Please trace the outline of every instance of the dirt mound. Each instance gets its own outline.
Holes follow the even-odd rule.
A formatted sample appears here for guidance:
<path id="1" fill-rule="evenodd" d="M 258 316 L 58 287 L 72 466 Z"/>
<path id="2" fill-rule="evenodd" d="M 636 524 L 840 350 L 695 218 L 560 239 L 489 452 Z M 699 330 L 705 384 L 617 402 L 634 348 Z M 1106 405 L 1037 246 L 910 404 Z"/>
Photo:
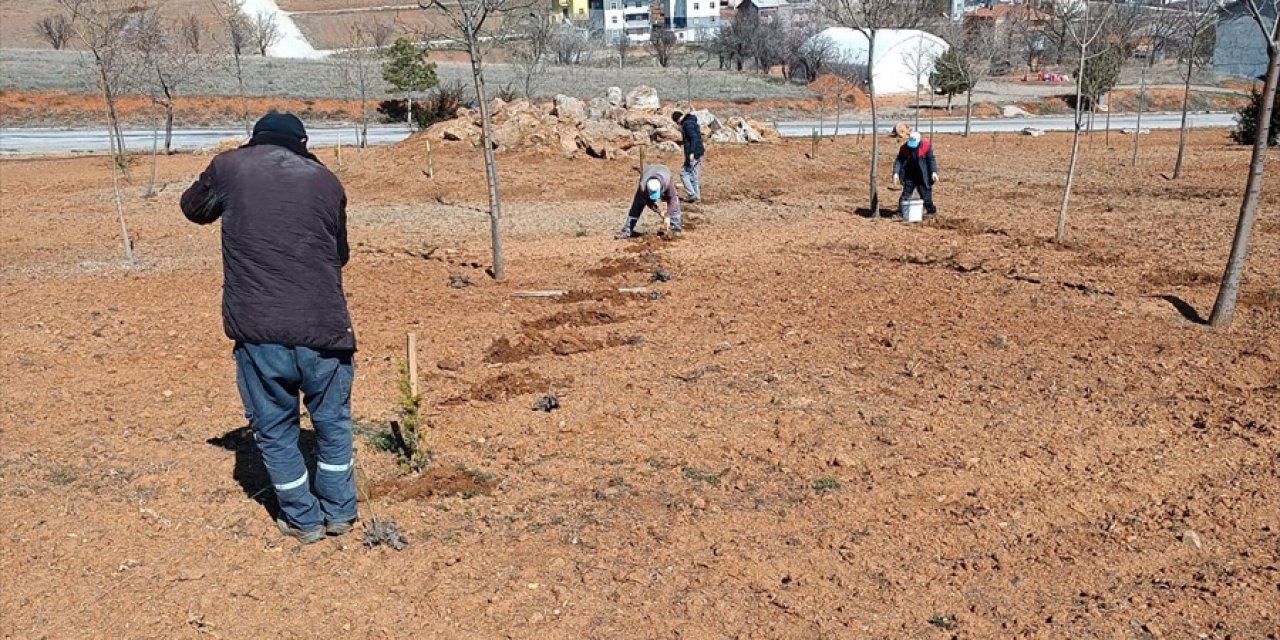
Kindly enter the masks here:
<path id="1" fill-rule="evenodd" d="M 546 336 L 527 329 L 515 342 L 505 336 L 494 341 L 486 353 L 485 362 L 491 364 L 509 364 L 545 355 L 566 356 L 600 350 L 622 344 L 623 340 L 619 338 L 593 339 L 571 334 Z"/>
<path id="2" fill-rule="evenodd" d="M 545 377 L 527 368 L 512 372 L 504 372 L 471 388 L 464 398 L 481 402 L 496 402 L 523 395 L 544 392 L 552 386 L 552 381 Z M 454 399 L 443 404 L 457 404 L 460 399 Z"/>
<path id="3" fill-rule="evenodd" d="M 526 321 L 521 325 L 527 329 L 542 331 L 550 330 L 565 326 L 574 327 L 580 327 L 597 326 L 624 322 L 628 319 L 607 310 L 590 309 L 583 309 L 575 311 L 560 312 L 532 320 Z"/>
<path id="4" fill-rule="evenodd" d="M 491 494 L 498 483 L 492 474 L 460 468 L 456 469 L 445 469 L 433 467 L 416 476 L 393 478 L 370 484 L 368 488 L 369 499 L 386 498 L 397 500 L 418 500 L 433 497 L 457 496 L 468 497 Z"/>
<path id="5" fill-rule="evenodd" d="M 819 77 L 808 85 L 809 89 L 820 96 L 825 103 L 834 104 L 838 102 L 844 105 L 851 106 L 856 109 L 870 108 L 870 99 L 863 90 L 849 81 L 834 75 L 824 74 Z"/>

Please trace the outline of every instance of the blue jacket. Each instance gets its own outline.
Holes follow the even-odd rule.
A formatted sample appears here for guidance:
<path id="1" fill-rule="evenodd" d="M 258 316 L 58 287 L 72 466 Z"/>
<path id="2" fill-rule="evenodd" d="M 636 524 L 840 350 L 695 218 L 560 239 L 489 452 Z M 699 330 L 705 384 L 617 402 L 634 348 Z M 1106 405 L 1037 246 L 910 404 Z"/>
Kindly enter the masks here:
<path id="1" fill-rule="evenodd" d="M 686 114 L 681 121 L 681 126 L 684 144 L 684 152 L 686 161 L 691 154 L 696 159 L 700 159 L 705 153 L 700 125 L 697 117 L 692 114 Z"/>

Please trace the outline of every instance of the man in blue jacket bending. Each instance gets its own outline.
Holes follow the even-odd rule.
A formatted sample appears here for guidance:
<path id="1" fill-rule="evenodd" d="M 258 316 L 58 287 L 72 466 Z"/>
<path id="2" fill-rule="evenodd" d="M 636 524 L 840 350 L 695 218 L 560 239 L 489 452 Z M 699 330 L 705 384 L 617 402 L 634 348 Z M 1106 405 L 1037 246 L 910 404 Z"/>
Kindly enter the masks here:
<path id="1" fill-rule="evenodd" d="M 899 203 L 899 215 L 905 215 L 906 204 L 915 190 L 919 190 L 927 215 L 937 215 L 937 210 L 932 198 L 932 185 L 938 181 L 936 161 L 930 142 L 922 139 L 918 131 L 912 131 L 904 145 L 900 148 L 893 167 L 893 182 L 902 184 L 902 192 Z"/>
<path id="2" fill-rule="evenodd" d="M 302 122 L 291 114 L 271 113 L 259 120 L 247 145 L 218 155 L 180 199 L 184 216 L 200 225 L 221 220 L 224 281 L 222 309 L 225 334 L 234 341 L 238 391 L 280 507 L 279 531 L 305 544 L 349 532 L 357 516 L 350 406 L 356 344 L 343 288 L 342 269 L 349 257 L 346 223 L 346 194 L 338 179 L 306 148 L 307 134 Z M 313 482 L 298 446 L 301 397 L 312 419 L 319 451 Z"/>
<path id="3" fill-rule="evenodd" d="M 673 112 L 672 118 L 682 129 L 684 161 L 680 177 L 685 188 L 688 202 L 699 203 L 701 198 L 700 187 L 700 178 L 702 158 L 705 151 L 703 143 L 700 125 L 697 117 L 693 113 L 686 114 L 678 110 Z"/>

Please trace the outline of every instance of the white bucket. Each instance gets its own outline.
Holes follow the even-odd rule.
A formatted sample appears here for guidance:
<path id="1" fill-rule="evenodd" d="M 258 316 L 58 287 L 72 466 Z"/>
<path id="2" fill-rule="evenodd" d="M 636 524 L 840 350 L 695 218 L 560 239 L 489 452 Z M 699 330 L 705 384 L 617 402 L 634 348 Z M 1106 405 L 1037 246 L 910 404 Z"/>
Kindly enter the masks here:
<path id="1" fill-rule="evenodd" d="M 924 207 L 923 199 L 912 199 L 905 201 L 902 214 L 904 221 L 914 223 L 923 221 Z"/>

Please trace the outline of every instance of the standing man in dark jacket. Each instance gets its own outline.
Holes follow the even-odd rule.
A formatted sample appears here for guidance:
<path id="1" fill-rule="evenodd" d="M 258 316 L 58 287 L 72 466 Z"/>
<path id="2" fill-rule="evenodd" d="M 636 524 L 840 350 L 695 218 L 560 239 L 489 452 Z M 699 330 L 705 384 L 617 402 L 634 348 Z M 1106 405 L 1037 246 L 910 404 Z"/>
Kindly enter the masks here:
<path id="1" fill-rule="evenodd" d="M 902 182 L 902 192 L 899 202 L 899 214 L 905 216 L 906 204 L 915 190 L 919 190 L 926 212 L 930 215 L 937 215 L 937 210 L 932 198 L 932 187 L 938 180 L 936 161 L 930 142 L 922 139 L 919 132 L 911 131 L 906 142 L 900 149 L 893 167 L 893 183 Z"/>
<path id="2" fill-rule="evenodd" d="M 209 224 L 221 218 L 224 283 L 222 308 L 225 334 L 235 342 L 233 354 L 237 367 L 237 387 L 280 506 L 280 532 L 305 544 L 350 531 L 357 516 L 350 409 L 355 341 L 342 283 L 342 268 L 350 257 L 346 231 L 346 196 L 340 181 L 307 150 L 304 124 L 293 114 L 270 113 L 256 123 L 251 140 L 241 148 L 218 155 L 180 200 L 184 216 L 198 224 Z M 314 487 L 299 447 L 299 396 L 310 414 L 319 450 Z"/>
<path id="3" fill-rule="evenodd" d="M 693 113 L 686 114 L 678 110 L 673 112 L 672 118 L 682 129 L 684 162 L 680 176 L 686 192 L 688 202 L 699 203 L 701 198 L 700 187 L 700 172 L 702 160 L 705 151 L 703 143 L 700 125 L 697 117 Z"/>

